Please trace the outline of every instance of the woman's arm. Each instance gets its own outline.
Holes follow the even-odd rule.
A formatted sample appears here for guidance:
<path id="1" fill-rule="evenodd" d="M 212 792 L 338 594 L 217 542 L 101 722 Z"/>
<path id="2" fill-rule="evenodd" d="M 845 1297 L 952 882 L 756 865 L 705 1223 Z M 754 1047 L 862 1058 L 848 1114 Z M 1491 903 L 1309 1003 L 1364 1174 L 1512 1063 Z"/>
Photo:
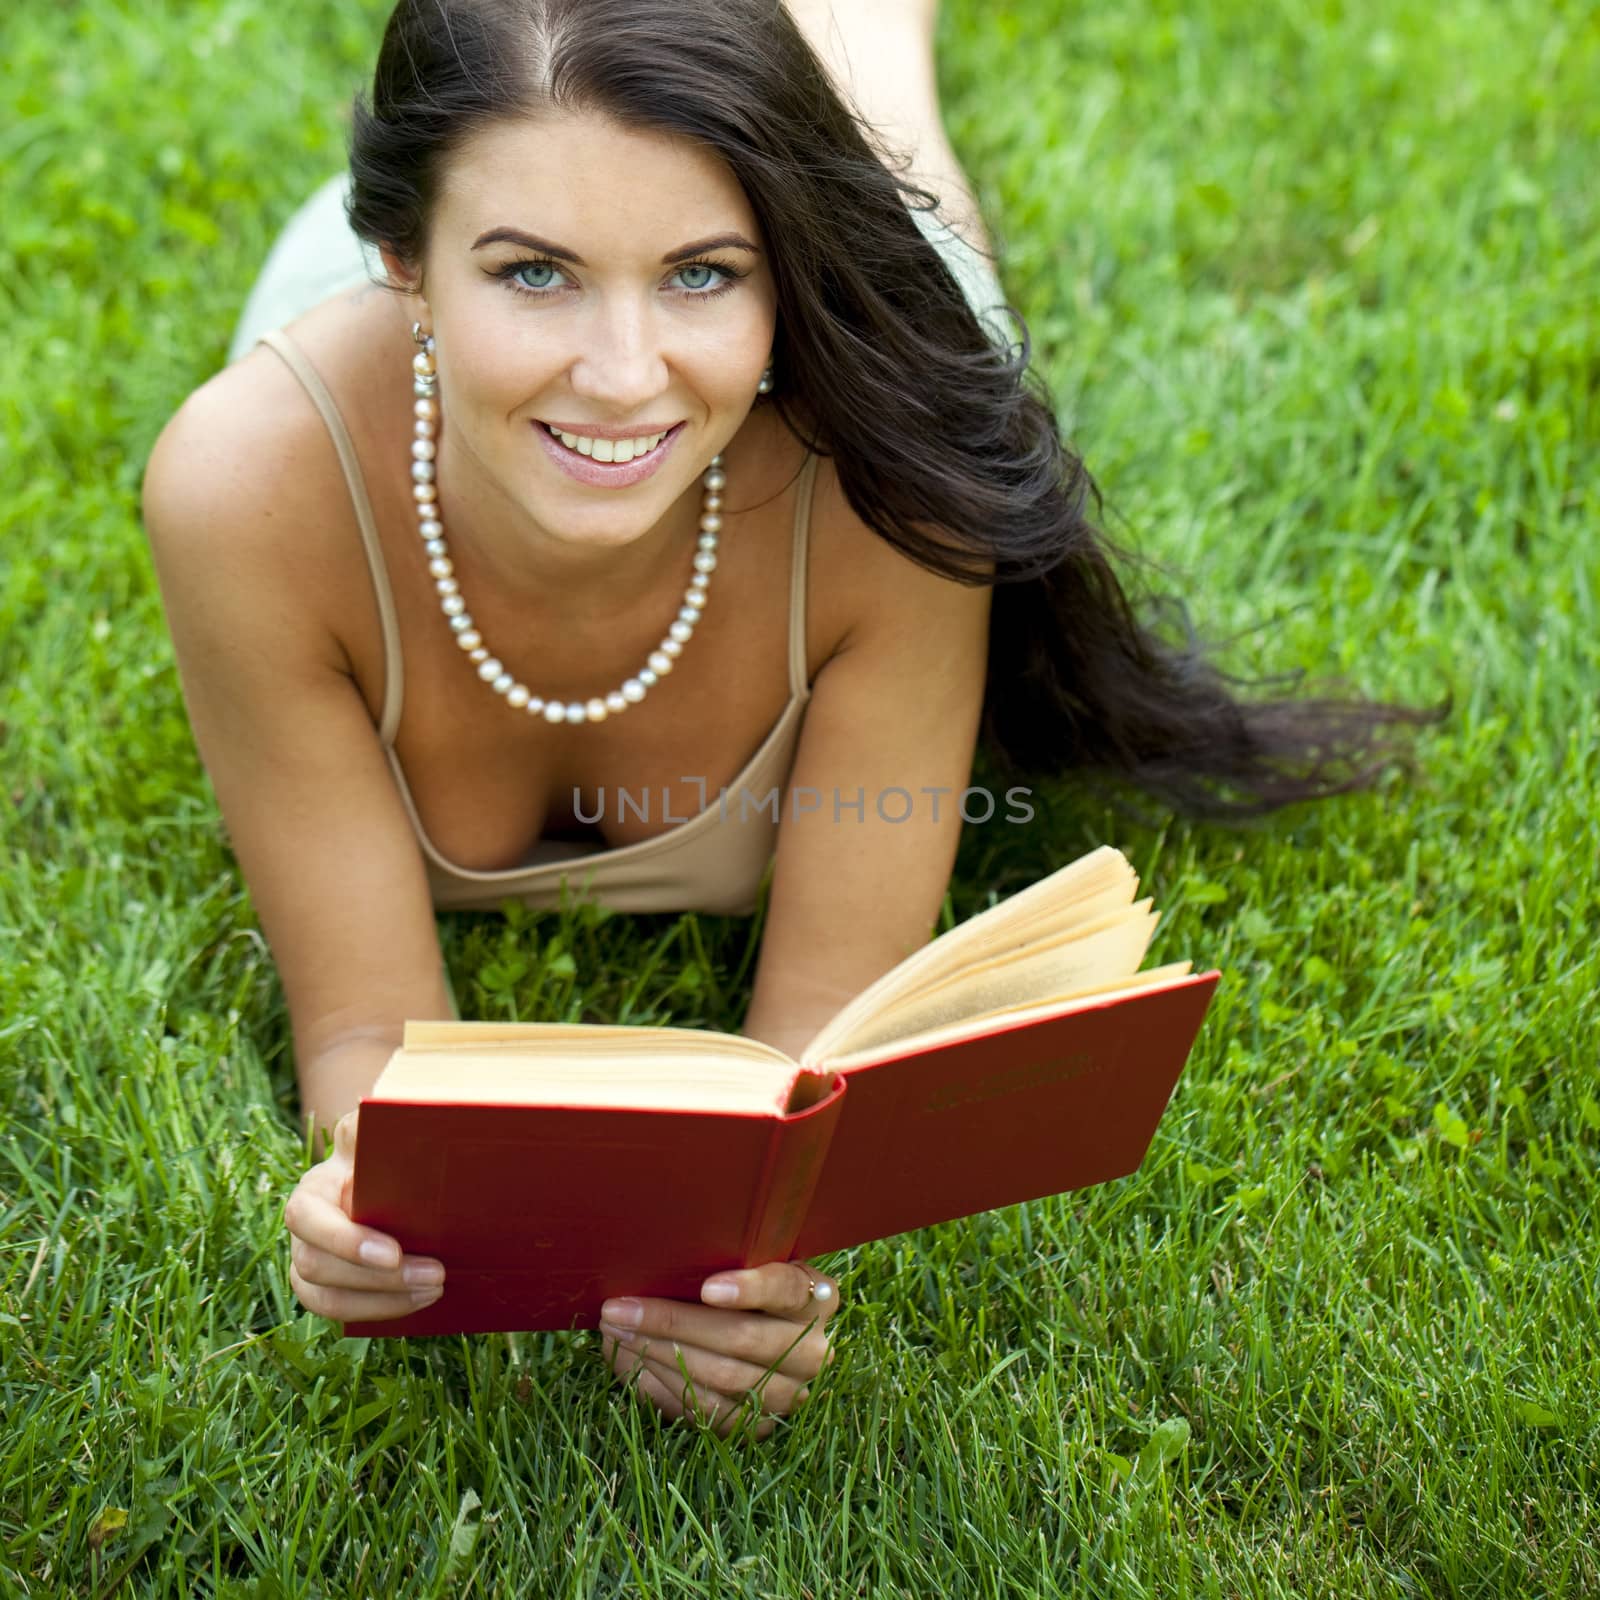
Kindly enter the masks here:
<path id="1" fill-rule="evenodd" d="M 158 438 L 144 481 L 144 517 L 193 734 L 282 981 L 301 1072 L 346 1040 L 398 1033 L 406 1017 L 450 1016 L 430 898 L 420 852 L 342 645 L 318 596 L 344 593 L 351 562 L 330 552 L 360 552 L 359 536 L 331 442 L 289 372 L 247 361 L 221 374 L 189 399 Z M 303 1097 L 342 1115 L 351 1086 L 332 1105 L 302 1080 Z"/>
<path id="2" fill-rule="evenodd" d="M 817 675 L 783 804 L 775 868 L 752 997 L 742 1031 L 795 1056 L 842 1006 L 926 942 L 934 927 L 956 857 L 962 823 L 961 795 L 970 778 L 984 693 L 991 589 L 961 585 L 920 568 L 862 524 L 847 506 L 831 473 L 818 481 L 818 512 L 849 532 L 837 541 L 852 552 L 851 588 L 866 597 L 863 617 Z"/>
<path id="3" fill-rule="evenodd" d="M 422 861 L 364 702 L 314 596 L 339 590 L 322 564 L 343 538 L 358 550 L 356 527 L 329 526 L 329 508 L 344 504 L 336 457 L 305 397 L 273 389 L 273 371 L 241 362 L 191 397 L 159 438 L 143 484 L 145 520 L 193 732 L 281 978 L 291 1017 L 302 1107 L 326 1134 L 374 1083 L 407 1018 L 451 1015 Z M 402 1273 L 395 1243 L 349 1222 L 341 1169 L 326 1162 L 306 1175 L 285 1209 L 294 1244 L 291 1282 L 310 1310 L 329 1317 L 395 1316 L 413 1308 L 398 1301 Z M 363 1242 L 386 1245 L 396 1267 L 378 1273 L 359 1258 Z"/>

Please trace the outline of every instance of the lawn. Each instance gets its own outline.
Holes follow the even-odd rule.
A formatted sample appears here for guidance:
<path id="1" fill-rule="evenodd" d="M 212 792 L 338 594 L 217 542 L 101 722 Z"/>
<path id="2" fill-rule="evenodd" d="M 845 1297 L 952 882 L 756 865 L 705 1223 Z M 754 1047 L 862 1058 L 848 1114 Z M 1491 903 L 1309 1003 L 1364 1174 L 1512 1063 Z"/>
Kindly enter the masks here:
<path id="1" fill-rule="evenodd" d="M 278 226 L 342 158 L 347 102 L 374 55 L 384 0 L 77 0 L 6 6 L 0 18 L 0 898 L 0 1595 L 296 1596 L 1593 1596 L 1600 1593 L 1600 1181 L 1600 487 L 1599 14 L 1573 0 L 1300 0 L 1082 7 L 1059 0 L 948 0 L 940 31 L 945 107 L 1069 438 L 1106 494 L 1106 531 L 1151 559 L 1242 676 L 1304 672 L 1392 700 L 1456 695 L 1453 714 L 1377 792 L 1288 811 L 1247 829 L 1128 817 L 1086 788 L 1042 786 L 1038 823 L 968 829 L 946 910 L 946 926 L 1103 841 L 1123 849 L 1167 915 L 1151 955 L 1224 973 L 1194 1057 L 1138 1175 L 827 1257 L 843 1288 L 835 1363 L 768 1442 L 728 1442 L 666 1421 L 610 1378 L 589 1334 L 345 1341 L 292 1297 L 281 1207 L 304 1164 L 283 998 L 191 741 L 137 510 L 143 462 L 166 416 L 221 363 L 234 317 Z M 440 938 L 465 1015 L 740 1025 L 760 921 L 582 913 L 442 916 Z"/>

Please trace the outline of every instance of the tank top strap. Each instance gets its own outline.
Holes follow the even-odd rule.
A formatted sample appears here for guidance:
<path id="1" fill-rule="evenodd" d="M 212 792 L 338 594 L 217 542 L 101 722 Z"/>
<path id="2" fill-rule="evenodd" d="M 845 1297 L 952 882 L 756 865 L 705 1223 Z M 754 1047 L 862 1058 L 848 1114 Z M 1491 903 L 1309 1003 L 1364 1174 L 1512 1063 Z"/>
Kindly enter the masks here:
<path id="1" fill-rule="evenodd" d="M 819 458 L 815 452 L 809 452 L 800 474 L 796 496 L 791 546 L 792 552 L 789 617 L 789 686 L 792 699 L 809 696 L 806 650 L 806 617 L 808 546 L 815 475 Z"/>
<path id="2" fill-rule="evenodd" d="M 285 332 L 278 330 L 262 334 L 259 342 L 268 345 L 283 359 L 310 396 L 324 422 L 335 447 L 355 509 L 378 606 L 385 659 L 385 689 L 379 730 L 380 742 L 385 749 L 392 747 L 399 725 L 403 693 L 403 667 L 395 605 L 370 500 L 349 432 L 332 396 L 311 362 Z"/>

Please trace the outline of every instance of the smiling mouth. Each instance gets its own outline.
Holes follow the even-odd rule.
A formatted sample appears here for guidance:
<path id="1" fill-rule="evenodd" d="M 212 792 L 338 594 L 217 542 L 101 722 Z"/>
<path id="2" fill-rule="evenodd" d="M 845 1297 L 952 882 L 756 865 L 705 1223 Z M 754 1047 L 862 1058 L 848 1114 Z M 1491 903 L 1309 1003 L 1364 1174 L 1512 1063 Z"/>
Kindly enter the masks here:
<path id="1" fill-rule="evenodd" d="M 681 423 L 660 432 L 624 440 L 599 439 L 563 432 L 546 423 L 541 423 L 548 435 L 574 454 L 601 464 L 624 465 L 652 452 L 681 427 Z"/>

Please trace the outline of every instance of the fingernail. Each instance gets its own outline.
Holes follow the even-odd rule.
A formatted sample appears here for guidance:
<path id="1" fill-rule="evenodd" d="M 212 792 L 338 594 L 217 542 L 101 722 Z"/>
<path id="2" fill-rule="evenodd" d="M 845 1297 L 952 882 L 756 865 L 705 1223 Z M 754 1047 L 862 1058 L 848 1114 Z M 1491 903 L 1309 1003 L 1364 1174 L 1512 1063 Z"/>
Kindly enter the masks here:
<path id="1" fill-rule="evenodd" d="M 444 1280 L 444 1272 L 441 1265 L 429 1262 L 415 1262 L 405 1265 L 402 1275 L 407 1285 L 416 1286 L 441 1285 Z"/>
<path id="2" fill-rule="evenodd" d="M 442 1296 L 442 1287 L 436 1287 L 412 1289 L 410 1296 L 413 1304 L 419 1307 L 431 1303 Z"/>
<path id="3" fill-rule="evenodd" d="M 359 1247 L 359 1255 L 362 1261 L 370 1265 L 381 1267 L 393 1267 L 399 1264 L 399 1252 L 393 1243 L 368 1238 L 362 1241 Z"/>
<path id="4" fill-rule="evenodd" d="M 600 1325 L 600 1332 L 607 1337 L 622 1345 L 631 1345 L 638 1336 L 603 1321 Z"/>
<path id="5" fill-rule="evenodd" d="M 641 1302 L 633 1298 L 605 1300 L 601 1308 L 601 1320 L 623 1328 L 637 1328 L 642 1320 L 643 1310 Z"/>
<path id="6" fill-rule="evenodd" d="M 714 1304 L 725 1305 L 734 1303 L 738 1298 L 738 1288 L 736 1284 L 725 1280 L 708 1282 L 703 1287 L 702 1293 L 704 1298 Z"/>

